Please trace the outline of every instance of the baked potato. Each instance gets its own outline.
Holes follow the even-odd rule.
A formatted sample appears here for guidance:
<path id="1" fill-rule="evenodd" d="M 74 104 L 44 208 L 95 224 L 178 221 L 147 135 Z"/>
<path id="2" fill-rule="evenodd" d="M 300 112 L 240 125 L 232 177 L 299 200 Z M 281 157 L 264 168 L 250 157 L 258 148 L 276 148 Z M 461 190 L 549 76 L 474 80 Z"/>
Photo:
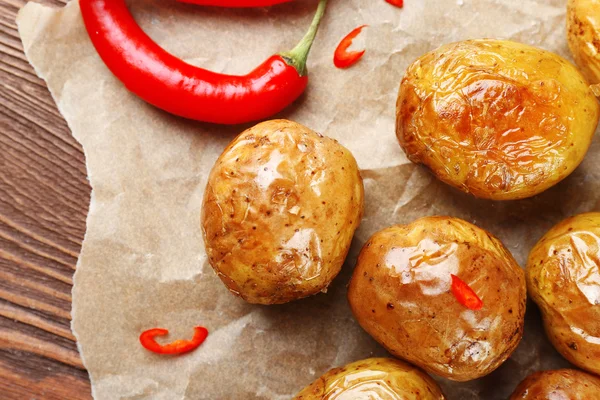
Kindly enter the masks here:
<path id="1" fill-rule="evenodd" d="M 240 134 L 221 154 L 210 173 L 203 201 L 201 222 L 208 261 L 230 291 L 251 303 L 277 305 L 324 291 L 339 272 L 349 249 L 353 235 L 360 222 L 363 212 L 363 184 L 354 156 L 335 140 L 322 136 L 299 124 L 284 120 L 275 120 L 261 123 Z"/>
<path id="2" fill-rule="evenodd" d="M 401 83 L 397 104 L 397 137 L 408 158 L 415 163 L 425 165 L 442 181 L 476 197 L 498 200 L 520 199 L 535 195 L 547 189 L 569 175 L 582 161 L 589 147 L 598 122 L 600 107 L 585 79 L 572 64 L 555 54 L 519 43 L 495 40 L 471 40 L 445 45 L 421 57 L 409 67 Z"/>
<path id="3" fill-rule="evenodd" d="M 600 0 L 568 0 L 567 12 L 568 16 L 567 21 L 568 43 L 574 58 L 580 70 L 591 84 L 600 84 Z"/>
<path id="4" fill-rule="evenodd" d="M 349 286 L 348 299 L 352 310 L 360 325 L 392 354 L 422 368 L 428 372 L 456 381 L 472 380 L 490 373 L 504 362 L 518 345 L 522 336 L 526 303 L 526 288 L 524 272 L 501 242 L 486 231 L 460 219 L 445 217 L 426 217 L 409 224 L 392 226 L 373 235 L 362 249 Z M 470 305 L 469 299 L 478 299 L 479 303 Z"/>
<path id="5" fill-rule="evenodd" d="M 570 369 L 561 369 L 563 370 L 545 371 L 534 373 L 521 382 L 512 395 L 509 400 L 589 400 L 600 399 L 600 378 L 581 371 Z"/>
<path id="6" fill-rule="evenodd" d="M 329 371 L 299 393 L 293 400 L 365 400 L 369 399 L 386 400 L 441 400 L 445 398 L 436 382 L 419 369 L 401 361 L 387 358 L 372 358 L 349 364 L 341 368 L 336 368 Z"/>
<path id="7" fill-rule="evenodd" d="M 581 368 L 600 375 L 600 213 L 587 213 L 569 218 L 554 227 L 535 245 L 529 256 L 526 273 L 529 294 L 540 308 L 548 337 L 558 351 L 568 360 Z"/>

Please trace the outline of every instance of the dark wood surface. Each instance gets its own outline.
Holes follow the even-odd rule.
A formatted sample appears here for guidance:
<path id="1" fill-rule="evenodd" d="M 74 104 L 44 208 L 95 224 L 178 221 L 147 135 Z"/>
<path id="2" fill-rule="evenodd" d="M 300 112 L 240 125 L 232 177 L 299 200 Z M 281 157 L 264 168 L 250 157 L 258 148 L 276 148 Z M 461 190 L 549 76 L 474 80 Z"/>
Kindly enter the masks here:
<path id="1" fill-rule="evenodd" d="M 17 12 L 27 0 L 0 0 L 0 399 L 91 399 L 89 379 L 77 351 L 75 339 L 70 330 L 71 291 L 72 279 L 85 230 L 85 221 L 89 202 L 90 188 L 86 178 L 85 160 L 81 147 L 72 137 L 64 120 L 59 113 L 43 81 L 37 77 L 25 58 L 15 22 Z M 43 3 L 62 7 L 67 0 L 36 0 Z"/>

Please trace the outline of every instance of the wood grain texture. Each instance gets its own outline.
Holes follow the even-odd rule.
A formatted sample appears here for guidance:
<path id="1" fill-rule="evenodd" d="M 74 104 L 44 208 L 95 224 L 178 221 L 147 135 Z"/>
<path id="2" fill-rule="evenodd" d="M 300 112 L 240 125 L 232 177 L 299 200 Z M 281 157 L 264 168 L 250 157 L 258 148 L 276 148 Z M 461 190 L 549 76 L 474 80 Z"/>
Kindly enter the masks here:
<path id="1" fill-rule="evenodd" d="M 91 399 L 89 379 L 80 359 L 70 327 L 71 291 L 73 273 L 85 231 L 85 221 L 89 203 L 90 189 L 86 176 L 85 160 L 81 147 L 72 137 L 64 120 L 60 115 L 43 81 L 37 77 L 25 58 L 15 22 L 17 12 L 27 0 L 0 0 L 0 360 L 0 399 Z M 63 6 L 66 0 L 37 0 L 45 4 Z"/>

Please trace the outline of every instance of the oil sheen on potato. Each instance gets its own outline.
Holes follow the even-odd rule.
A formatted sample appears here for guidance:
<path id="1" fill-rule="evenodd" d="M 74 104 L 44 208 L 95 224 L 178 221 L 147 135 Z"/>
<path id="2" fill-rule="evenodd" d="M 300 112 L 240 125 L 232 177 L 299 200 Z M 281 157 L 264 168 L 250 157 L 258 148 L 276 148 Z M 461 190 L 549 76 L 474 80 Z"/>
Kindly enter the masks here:
<path id="1" fill-rule="evenodd" d="M 240 134 L 224 151 L 215 164 L 209 176 L 203 204 L 202 225 L 207 254 L 211 265 L 230 291 L 251 303 L 268 304 L 284 303 L 324 291 L 341 269 L 363 212 L 363 183 L 355 160 L 351 153 L 336 141 L 319 134 L 299 124 L 284 120 L 262 122 Z"/>
<path id="2" fill-rule="evenodd" d="M 547 335 L 555 347 L 564 357 L 577 366 L 600 375 L 600 213 L 595 212 L 578 215 L 567 219 L 551 229 L 536 245 L 530 254 L 527 266 L 527 275 L 528 293 L 541 309 Z"/>
<path id="3" fill-rule="evenodd" d="M 509 400 L 593 400 L 600 399 L 600 378 L 579 370 L 569 369 L 560 369 L 562 370 L 544 371 L 536 372 L 525 379 L 515 390 Z"/>
<path id="4" fill-rule="evenodd" d="M 411 365 L 398 360 L 394 360 L 387 358 L 372 358 L 355 362 L 340 368 L 336 368 L 329 371 L 299 393 L 293 400 L 356 400 L 360 399 L 379 400 L 441 400 L 445 399 L 437 383 L 421 370 Z"/>
<path id="5" fill-rule="evenodd" d="M 429 372 L 456 381 L 466 381 L 479 378 L 492 372 L 506 360 L 517 346 L 522 336 L 526 303 L 526 289 L 524 272 L 500 241 L 487 232 L 463 220 L 447 217 L 425 217 L 406 225 L 396 225 L 374 234 L 362 249 L 349 286 L 348 299 L 353 313 L 362 327 L 391 353 Z M 454 296 L 452 288 L 453 274 L 466 283 L 484 303 L 478 311 L 467 308 Z"/>
<path id="6" fill-rule="evenodd" d="M 568 30 L 568 40 L 570 49 L 577 64 L 582 73 L 588 80 L 592 84 L 600 84 L 600 0 L 569 0 L 567 8 L 568 12 L 567 26 Z"/>
<path id="7" fill-rule="evenodd" d="M 491 40 L 473 40 L 446 45 L 423 56 L 409 67 L 401 84 L 397 105 L 397 138 L 411 162 L 424 164 L 441 180 L 461 190 L 482 198 L 505 200 L 525 198 L 542 192 L 566 177 L 578 166 L 585 156 L 598 123 L 599 105 L 584 78 L 572 64 L 555 54 L 515 42 Z"/>

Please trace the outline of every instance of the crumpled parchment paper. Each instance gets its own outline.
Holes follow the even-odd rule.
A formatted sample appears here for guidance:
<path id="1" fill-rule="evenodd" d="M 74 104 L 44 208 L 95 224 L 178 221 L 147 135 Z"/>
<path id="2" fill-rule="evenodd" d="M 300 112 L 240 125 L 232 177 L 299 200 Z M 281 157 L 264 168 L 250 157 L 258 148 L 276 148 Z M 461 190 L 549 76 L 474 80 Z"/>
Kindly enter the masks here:
<path id="1" fill-rule="evenodd" d="M 18 23 L 26 54 L 39 75 L 43 77 L 75 137 L 83 144 L 93 193 L 87 223 L 87 232 L 78 264 L 73 292 L 73 328 L 97 399 L 287 399 L 330 368 L 366 357 L 386 354 L 353 320 L 344 294 L 360 247 L 372 233 L 391 224 L 408 222 L 420 216 L 437 214 L 461 217 L 493 232 L 508 246 L 522 266 L 535 241 L 556 222 L 569 215 L 600 208 L 600 143 L 595 141 L 584 163 L 570 178 L 545 193 L 529 200 L 501 203 L 479 200 L 458 192 L 432 178 L 423 168 L 408 163 L 394 137 L 396 91 L 406 66 L 423 53 L 451 41 L 486 37 L 515 39 L 568 56 L 564 25 L 566 0 L 407 0 L 404 10 L 392 7 L 383 0 L 332 0 L 308 63 L 312 80 L 305 96 L 281 115 L 339 140 L 354 153 L 365 177 L 366 214 L 345 267 L 327 293 L 282 306 L 252 306 L 229 294 L 206 262 L 199 221 L 201 201 L 209 169 L 226 144 L 246 127 L 223 127 L 182 120 L 149 106 L 128 92 L 101 63 L 84 30 L 77 1 L 73 0 L 62 10 L 29 3 L 19 14 Z M 196 7 L 165 0 L 131 1 L 132 12 L 145 30 L 169 51 L 197 65 L 229 73 L 245 73 L 273 53 L 293 47 L 309 25 L 317 0 L 302 0 L 269 9 L 235 10 Z M 492 375 L 470 383 L 454 383 L 438 378 L 449 399 L 505 399 L 520 380 L 533 371 L 569 365 L 553 349 L 544 336 L 538 311 L 530 302 L 524 341 L 510 359 Z M 154 355 L 141 348 L 137 338 L 143 330 L 155 327 L 170 328 L 173 339 L 191 337 L 194 325 L 206 325 L 211 333 L 203 346 L 189 355 L 173 358 Z M 339 70 L 333 67 L 332 54 L 340 39 L 359 24 L 370 24 L 354 45 L 368 49 L 364 59 L 349 70 Z"/>

